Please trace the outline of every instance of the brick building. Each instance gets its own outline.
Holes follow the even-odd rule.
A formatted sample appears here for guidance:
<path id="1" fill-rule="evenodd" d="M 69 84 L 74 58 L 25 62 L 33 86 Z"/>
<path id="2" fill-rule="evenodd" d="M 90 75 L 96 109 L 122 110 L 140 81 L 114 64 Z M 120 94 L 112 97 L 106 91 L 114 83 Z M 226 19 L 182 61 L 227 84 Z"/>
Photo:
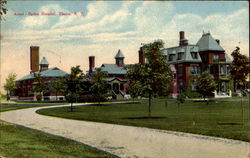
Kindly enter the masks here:
<path id="1" fill-rule="evenodd" d="M 65 100 L 64 96 L 60 94 L 56 97 L 55 91 L 53 90 L 52 86 L 53 82 L 57 81 L 59 79 L 64 77 L 68 75 L 67 73 L 63 71 L 56 67 L 50 68 L 49 69 L 49 64 L 45 57 L 43 57 L 39 64 L 39 47 L 37 46 L 31 46 L 30 49 L 30 74 L 27 75 L 16 81 L 17 88 L 16 93 L 15 91 L 17 97 L 15 97 L 16 99 L 23 100 L 36 100 L 36 95 L 32 90 L 34 79 L 34 74 L 36 74 L 40 73 L 41 76 L 44 81 L 48 86 L 49 87 L 49 91 L 45 94 L 44 95 L 44 100 L 56 100 L 56 98 L 59 100 Z"/>
<path id="2" fill-rule="evenodd" d="M 128 79 L 126 79 L 127 69 L 126 71 L 126 66 L 128 66 L 124 63 L 124 59 L 125 57 L 120 49 L 119 49 L 116 55 L 115 56 L 115 63 L 113 64 L 103 64 L 98 68 L 102 69 L 100 70 L 106 72 L 108 76 L 105 80 L 108 82 L 109 86 L 109 95 L 116 99 L 120 100 L 125 98 L 128 90 L 129 84 Z M 92 73 L 95 73 L 95 71 L 97 68 L 95 66 L 95 57 L 93 56 L 89 56 L 89 70 L 88 74 L 91 76 Z"/>
<path id="3" fill-rule="evenodd" d="M 215 97 L 228 97 L 232 95 L 229 89 L 229 82 L 230 78 L 229 69 L 229 65 L 231 64 L 231 60 L 225 52 L 225 51 L 221 46 L 219 40 L 215 40 L 210 33 L 204 33 L 200 39 L 198 40 L 197 44 L 189 44 L 187 39 L 185 37 L 184 31 L 181 31 L 180 34 L 179 46 L 167 48 L 163 49 L 164 55 L 166 58 L 168 63 L 174 67 L 176 74 L 176 88 L 174 85 L 174 89 L 177 89 L 177 93 L 182 93 L 189 85 L 194 92 L 196 89 L 195 83 L 195 79 L 203 72 L 209 72 L 214 78 L 218 85 L 216 92 L 212 95 Z"/>

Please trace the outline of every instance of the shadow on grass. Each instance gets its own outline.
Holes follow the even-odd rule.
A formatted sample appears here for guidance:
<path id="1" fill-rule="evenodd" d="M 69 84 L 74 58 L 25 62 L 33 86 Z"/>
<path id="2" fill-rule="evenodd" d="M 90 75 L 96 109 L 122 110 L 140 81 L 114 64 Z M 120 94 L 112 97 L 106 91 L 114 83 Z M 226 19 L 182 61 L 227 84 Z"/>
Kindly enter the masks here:
<path id="1" fill-rule="evenodd" d="M 218 122 L 217 125 L 244 125 L 242 123 L 232 122 Z"/>
<path id="2" fill-rule="evenodd" d="M 151 116 L 144 116 L 140 117 L 125 117 L 121 119 L 165 119 L 168 117 L 154 116 L 149 117 Z"/>

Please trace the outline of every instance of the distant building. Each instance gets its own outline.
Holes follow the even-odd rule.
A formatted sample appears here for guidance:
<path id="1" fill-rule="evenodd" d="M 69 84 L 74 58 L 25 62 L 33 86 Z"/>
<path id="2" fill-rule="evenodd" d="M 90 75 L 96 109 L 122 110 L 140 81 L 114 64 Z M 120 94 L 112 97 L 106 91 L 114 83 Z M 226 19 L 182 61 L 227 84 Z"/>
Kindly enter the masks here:
<path id="1" fill-rule="evenodd" d="M 124 99 L 124 98 L 127 93 L 129 85 L 129 80 L 127 79 L 126 78 L 127 71 L 125 67 L 128 65 L 124 64 L 124 58 L 125 58 L 120 48 L 115 56 L 115 63 L 113 64 L 103 64 L 99 67 L 100 69 L 108 74 L 108 76 L 105 80 L 108 82 L 109 86 L 109 93 L 114 99 L 118 99 L 119 100 Z M 90 56 L 89 59 L 89 74 L 90 76 L 94 73 L 97 68 L 95 66 L 95 58 L 94 56 Z"/>
<path id="2" fill-rule="evenodd" d="M 52 83 L 63 77 L 69 75 L 65 72 L 56 67 L 52 68 L 49 68 L 49 64 L 45 57 L 43 57 L 39 64 L 39 47 L 37 46 L 31 46 L 30 49 L 30 69 L 31 67 L 30 74 L 29 74 L 16 81 L 17 87 L 16 93 L 16 97 L 14 98 L 21 100 L 36 100 L 36 95 L 32 90 L 34 79 L 34 74 L 40 73 L 41 77 L 43 78 L 45 83 L 49 86 L 49 91 L 45 94 L 44 95 L 44 100 L 56 100 L 56 96 L 55 92 L 52 87 Z M 65 97 L 61 94 L 60 93 L 58 97 L 57 95 L 58 100 L 65 100 Z"/>
<path id="3" fill-rule="evenodd" d="M 215 94 L 210 94 L 216 97 L 227 97 L 232 95 L 229 89 L 229 85 L 230 73 L 229 66 L 231 63 L 231 59 L 227 55 L 224 50 L 221 46 L 219 40 L 215 40 L 210 33 L 204 33 L 197 43 L 197 45 L 189 44 L 187 39 L 185 37 L 184 31 L 181 31 L 180 34 L 179 46 L 168 48 L 163 49 L 164 54 L 169 64 L 174 66 L 173 71 L 177 72 L 176 73 L 176 88 L 174 85 L 172 89 L 177 89 L 177 93 L 182 93 L 189 85 L 194 92 L 196 89 L 196 78 L 203 72 L 207 72 L 211 74 L 214 78 L 218 84 L 217 90 L 216 90 Z"/>

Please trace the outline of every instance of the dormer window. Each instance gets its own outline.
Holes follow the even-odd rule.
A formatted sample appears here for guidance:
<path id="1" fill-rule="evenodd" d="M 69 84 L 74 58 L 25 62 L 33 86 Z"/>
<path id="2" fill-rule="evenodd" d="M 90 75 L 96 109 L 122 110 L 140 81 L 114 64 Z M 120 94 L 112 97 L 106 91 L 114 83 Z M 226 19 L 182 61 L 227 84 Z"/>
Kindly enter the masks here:
<path id="1" fill-rule="evenodd" d="M 177 58 L 177 60 L 179 60 L 183 59 L 184 53 L 185 52 L 179 52 Z"/>
<path id="2" fill-rule="evenodd" d="M 175 54 L 170 54 L 168 57 L 168 61 L 173 61 Z"/>
<path id="3" fill-rule="evenodd" d="M 198 52 L 191 52 L 191 55 L 193 59 L 198 59 Z"/>

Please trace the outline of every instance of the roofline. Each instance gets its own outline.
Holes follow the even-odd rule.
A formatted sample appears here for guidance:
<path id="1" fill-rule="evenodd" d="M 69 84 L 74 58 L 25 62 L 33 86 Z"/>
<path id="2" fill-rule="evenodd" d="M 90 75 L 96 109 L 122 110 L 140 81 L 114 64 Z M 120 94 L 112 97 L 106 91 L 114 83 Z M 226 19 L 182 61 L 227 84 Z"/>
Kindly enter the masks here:
<path id="1" fill-rule="evenodd" d="M 182 47 L 193 46 L 199 46 L 194 44 L 188 44 L 190 45 L 181 46 L 177 46 L 166 48 L 165 48 L 162 50 L 166 49 L 170 49 Z"/>

